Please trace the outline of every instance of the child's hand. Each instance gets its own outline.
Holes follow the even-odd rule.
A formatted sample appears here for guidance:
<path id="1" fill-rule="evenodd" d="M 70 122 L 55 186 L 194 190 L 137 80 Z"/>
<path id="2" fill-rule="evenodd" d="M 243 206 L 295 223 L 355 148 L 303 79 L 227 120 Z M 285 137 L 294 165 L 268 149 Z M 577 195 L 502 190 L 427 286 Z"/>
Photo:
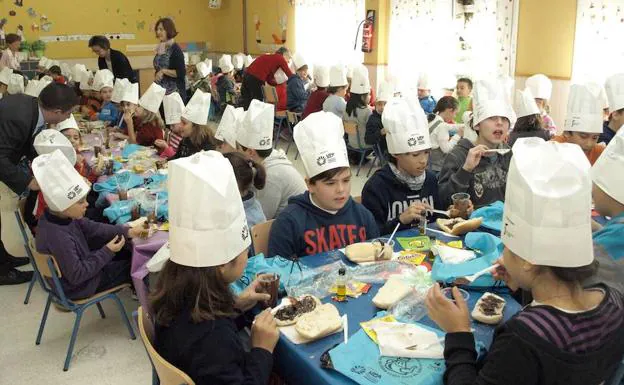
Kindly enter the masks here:
<path id="1" fill-rule="evenodd" d="M 435 283 L 428 293 L 425 302 L 429 316 L 440 328 L 448 333 L 463 332 L 470 332 L 471 328 L 470 315 L 468 307 L 462 295 L 457 287 L 453 287 L 452 292 L 454 301 L 447 298 L 442 292 L 438 283 Z"/>
<path id="2" fill-rule="evenodd" d="M 143 229 L 142 230 L 142 226 L 135 226 L 137 227 L 130 228 L 128 232 L 129 237 L 131 238 L 135 238 L 140 237 L 140 235 Z"/>
<path id="3" fill-rule="evenodd" d="M 154 142 L 154 146 L 162 150 L 166 149 L 168 145 L 166 144 L 168 143 L 161 139 L 156 139 Z"/>
<path id="4" fill-rule="evenodd" d="M 251 334 L 251 341 L 252 347 L 266 350 L 272 353 L 279 339 L 279 330 L 277 329 L 277 325 L 273 316 L 271 313 L 271 309 L 266 309 L 258 315 L 252 325 Z"/>
<path id="5" fill-rule="evenodd" d="M 463 169 L 471 173 L 478 165 L 484 153 L 488 148 L 484 145 L 479 145 L 470 149 L 468 153 L 464 164 Z"/>
<path id="6" fill-rule="evenodd" d="M 123 114 L 123 118 L 127 125 L 132 123 L 132 119 L 134 114 L 133 112 L 126 112 Z"/>
<path id="7" fill-rule="evenodd" d="M 382 136 L 385 136 L 388 132 L 389 131 L 385 128 L 382 128 L 380 132 Z"/>
<path id="8" fill-rule="evenodd" d="M 125 237 L 121 235 L 118 235 L 110 241 L 106 246 L 111 252 L 116 253 L 120 251 L 123 247 L 125 244 Z"/>
<path id="9" fill-rule="evenodd" d="M 162 79 L 164 76 L 164 74 L 162 70 L 158 70 L 160 71 L 156 72 L 155 76 L 155 80 L 158 81 L 162 80 Z"/>
<path id="10" fill-rule="evenodd" d="M 496 280 L 500 280 L 504 281 L 509 288 L 513 291 L 516 291 L 519 287 L 513 280 L 506 269 L 503 263 L 503 258 L 499 258 L 495 263 L 500 265 L 496 269 L 492 271 L 493 278 Z"/>
<path id="11" fill-rule="evenodd" d="M 410 205 L 407 210 L 404 211 L 399 217 L 399 221 L 403 224 L 409 224 L 424 217 L 426 215 L 426 211 L 432 209 L 429 205 L 423 202 L 415 202 Z"/>

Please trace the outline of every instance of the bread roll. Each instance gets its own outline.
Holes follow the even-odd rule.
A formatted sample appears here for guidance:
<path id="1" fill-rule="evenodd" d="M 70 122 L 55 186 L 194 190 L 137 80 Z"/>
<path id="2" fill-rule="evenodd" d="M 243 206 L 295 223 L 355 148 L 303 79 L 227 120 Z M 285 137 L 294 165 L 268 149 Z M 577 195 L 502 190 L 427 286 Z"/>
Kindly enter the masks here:
<path id="1" fill-rule="evenodd" d="M 377 294 L 372 301 L 379 309 L 388 309 L 405 297 L 412 289 L 398 277 L 392 275 L 387 281 L 379 290 Z"/>
<path id="2" fill-rule="evenodd" d="M 302 315 L 295 326 L 295 330 L 304 338 L 312 340 L 324 337 L 331 334 L 341 328 L 342 324 L 342 320 L 336 307 L 332 304 L 327 303 L 317 307 L 314 311 Z"/>
<path id="3" fill-rule="evenodd" d="M 503 311 L 506 303 L 503 298 L 492 293 L 486 292 L 477 302 L 472 312 L 472 317 L 477 321 L 487 324 L 497 324 L 501 322 L 503 318 Z"/>
<path id="4" fill-rule="evenodd" d="M 437 219 L 436 222 L 439 228 L 445 232 L 454 235 L 462 235 L 475 230 L 481 226 L 482 222 L 482 217 L 465 220 L 463 218 L 441 219 Z"/>
<path id="5" fill-rule="evenodd" d="M 393 250 L 389 244 L 383 244 L 378 239 L 371 242 L 363 242 L 350 245 L 345 248 L 345 254 L 349 260 L 355 263 L 373 262 L 377 260 L 389 260 L 392 258 Z"/>
<path id="6" fill-rule="evenodd" d="M 280 308 L 275 311 L 274 316 L 276 323 L 278 327 L 287 326 L 296 324 L 301 317 L 305 314 L 311 312 L 321 305 L 321 301 L 316 297 L 309 295 L 298 297 L 294 303 L 292 298 L 290 298 L 291 304 Z"/>

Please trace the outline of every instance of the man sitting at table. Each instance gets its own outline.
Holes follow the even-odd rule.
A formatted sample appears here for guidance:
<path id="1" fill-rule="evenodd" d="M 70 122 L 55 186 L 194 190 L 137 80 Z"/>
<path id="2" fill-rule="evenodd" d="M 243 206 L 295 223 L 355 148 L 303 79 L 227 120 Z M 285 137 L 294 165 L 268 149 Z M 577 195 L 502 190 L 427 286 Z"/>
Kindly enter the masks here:
<path id="1" fill-rule="evenodd" d="M 582 282 L 596 272 L 597 264 L 593 255 L 591 235 L 591 182 L 588 163 L 579 147 L 544 142 L 541 138 L 521 138 L 516 143 L 509 171 L 503 221 L 502 239 L 505 247 L 494 278 L 503 279 L 512 290 L 520 288 L 530 291 L 534 301 L 498 328 L 489 352 L 484 361 L 478 365 L 469 310 L 458 288 L 453 288 L 454 302 L 445 297 L 437 283 L 427 294 L 426 302 L 430 318 L 446 332 L 444 354 L 446 365 L 444 384 L 499 384 L 503 385 L 550 384 L 582 385 L 604 383 L 621 363 L 624 352 L 624 298 L 621 293 L 604 285 L 583 288 Z"/>
<path id="2" fill-rule="evenodd" d="M 32 167 L 34 175 L 42 191 L 49 208 L 39 220 L 35 243 L 38 252 L 54 256 L 62 273 L 61 284 L 66 295 L 71 299 L 81 299 L 130 281 L 130 269 L 129 252 L 120 253 L 127 239 L 137 237 L 141 230 L 140 226 L 133 229 L 95 222 L 84 217 L 88 204 L 85 199 L 90 189 L 84 179 L 59 149 L 52 153 L 38 156 L 33 162 Z"/>
<path id="3" fill-rule="evenodd" d="M 366 208 L 352 199 L 350 195 L 351 187 L 351 171 L 343 138 L 344 132 L 341 119 L 329 112 L 318 112 L 310 115 L 298 125 L 293 137 L 300 152 L 307 176 L 306 181 L 308 191 L 289 200 L 289 204 L 272 225 L 269 241 L 269 256 L 280 256 L 288 258 L 294 255 L 301 257 L 321 253 L 340 248 L 355 243 L 378 237 L 379 232 L 373 216 Z"/>
<path id="4" fill-rule="evenodd" d="M 599 282 L 607 284 L 624 292 L 624 173 L 620 170 L 624 170 L 624 130 L 615 136 L 592 168 L 593 190 L 593 197 L 595 204 L 595 209 L 602 215 L 611 218 L 602 228 L 593 233 L 594 248 L 595 256 L 599 263 L 598 273 L 587 282 Z"/>

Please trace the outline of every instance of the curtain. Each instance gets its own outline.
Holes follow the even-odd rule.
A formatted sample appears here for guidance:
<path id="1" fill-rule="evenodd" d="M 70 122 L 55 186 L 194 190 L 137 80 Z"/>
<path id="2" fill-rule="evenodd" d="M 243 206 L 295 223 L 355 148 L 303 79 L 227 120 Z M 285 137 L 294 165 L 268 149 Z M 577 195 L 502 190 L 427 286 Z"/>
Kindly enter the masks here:
<path id="1" fill-rule="evenodd" d="M 624 34 L 624 3 L 620 0 L 578 0 L 577 17 L 574 51 L 572 81 L 581 83 L 588 82 L 596 82 L 603 85 L 605 78 L 615 73 L 622 72 L 622 65 L 624 61 L 624 46 L 621 41 Z"/>
<path id="2" fill-rule="evenodd" d="M 354 43 L 359 24 L 365 19 L 365 0 L 297 0 L 295 4 L 295 25 L 296 47 L 306 58 L 311 63 L 328 65 L 340 63 L 346 64 L 353 63 L 362 63 L 365 55 L 361 50 L 361 29 L 357 40 L 357 45 L 354 52 Z"/>

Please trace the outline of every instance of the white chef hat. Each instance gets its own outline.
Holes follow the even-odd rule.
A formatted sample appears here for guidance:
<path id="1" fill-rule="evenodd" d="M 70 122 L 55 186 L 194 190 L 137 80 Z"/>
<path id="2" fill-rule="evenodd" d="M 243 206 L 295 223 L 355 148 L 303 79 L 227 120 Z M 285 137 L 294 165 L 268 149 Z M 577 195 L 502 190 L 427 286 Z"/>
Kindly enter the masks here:
<path id="1" fill-rule="evenodd" d="M 546 76 L 542 74 L 536 74 L 526 79 L 525 86 L 530 89 L 535 98 L 543 99 L 547 100 L 551 98 L 552 92 L 552 83 L 550 79 Z"/>
<path id="2" fill-rule="evenodd" d="M 169 125 L 180 123 L 182 114 L 185 108 L 185 106 L 181 97 L 176 91 L 172 93 L 164 96 L 163 103 L 166 124 Z"/>
<path id="3" fill-rule="evenodd" d="M 67 78 L 70 78 L 72 74 L 72 70 L 69 64 L 64 62 L 60 65 L 62 75 Z"/>
<path id="4" fill-rule="evenodd" d="M 139 87 L 138 83 L 131 83 L 130 85 L 124 88 L 124 91 L 121 99 L 122 103 L 123 101 L 137 105 L 138 105 L 139 101 Z"/>
<path id="5" fill-rule="evenodd" d="M 284 71 L 280 68 L 278 68 L 274 74 L 274 78 L 277 85 L 285 83 L 288 79 L 288 77 Z"/>
<path id="6" fill-rule="evenodd" d="M 60 68 L 60 62 L 57 60 L 49 60 L 47 64 L 47 69 L 49 69 L 54 66 L 59 66 Z"/>
<path id="7" fill-rule="evenodd" d="M 322 88 L 328 87 L 330 83 L 329 69 L 330 68 L 324 65 L 316 65 L 314 66 L 313 75 L 315 83 L 318 87 L 324 87 Z"/>
<path id="8" fill-rule="evenodd" d="M 114 87 L 113 81 L 114 83 L 114 75 L 110 70 L 106 69 L 101 69 L 96 72 L 93 81 L 92 89 L 96 91 L 100 91 L 104 88 L 108 87 L 109 89 Z"/>
<path id="9" fill-rule="evenodd" d="M 86 196 L 89 192 L 89 188 L 83 177 L 79 174 L 67 158 L 59 149 L 49 154 L 41 155 L 34 159 L 32 166 L 33 173 L 39 185 L 48 206 L 52 211 L 61 212 L 72 206 Z"/>
<path id="10" fill-rule="evenodd" d="M 242 53 L 238 53 L 233 56 L 232 61 L 235 70 L 240 70 L 243 68 L 245 59 L 245 55 Z"/>
<path id="11" fill-rule="evenodd" d="M 201 90 L 197 89 L 193 96 L 189 101 L 182 113 L 182 117 L 187 120 L 196 124 L 201 125 L 206 125 L 207 123 L 211 100 L 211 94 L 202 92 Z"/>
<path id="12" fill-rule="evenodd" d="M 211 73 L 213 69 L 213 63 L 212 59 L 210 59 L 206 58 L 203 62 L 204 62 L 210 71 Z"/>
<path id="13" fill-rule="evenodd" d="M 349 167 L 349 164 L 346 147 L 344 140 L 344 129 L 342 120 L 332 113 L 321 111 L 309 115 L 295 126 L 294 133 L 294 140 L 300 153 L 308 178 L 312 178 L 326 171 L 337 168 L 344 167 Z"/>
<path id="14" fill-rule="evenodd" d="M 386 104 L 382 118 L 383 125 L 388 132 L 386 136 L 386 140 L 388 145 L 388 151 L 392 154 L 404 154 L 429 149 L 431 148 L 428 124 L 426 116 L 418 103 L 409 103 L 406 99 L 398 98 L 392 98 Z"/>
<path id="15" fill-rule="evenodd" d="M 7 92 L 12 95 L 24 93 L 25 89 L 24 82 L 24 78 L 22 75 L 13 73 L 10 77 L 9 83 L 7 88 Z"/>
<path id="16" fill-rule="evenodd" d="M 245 58 L 244 65 L 246 68 L 249 67 L 254 60 L 254 59 L 251 55 L 247 55 Z"/>
<path id="17" fill-rule="evenodd" d="M 203 79 L 209 76 L 211 72 L 211 67 L 209 67 L 205 62 L 201 62 L 196 65 L 196 67 L 197 71 L 200 76 L 201 79 Z"/>
<path id="18" fill-rule="evenodd" d="M 0 72 L 0 83 L 2 83 L 8 86 L 10 82 L 11 75 L 13 74 L 13 70 L 12 69 L 8 67 L 4 67 Z"/>
<path id="19" fill-rule="evenodd" d="M 88 83 L 93 79 L 93 74 L 90 70 L 86 70 L 80 74 L 79 80 L 80 84 L 79 88 L 83 91 L 88 91 L 92 90 L 92 86 Z"/>
<path id="20" fill-rule="evenodd" d="M 39 67 L 46 68 L 47 63 L 49 59 L 44 56 L 42 56 L 39 61 L 38 64 Z"/>
<path id="21" fill-rule="evenodd" d="M 593 254 L 591 224 L 591 192 L 590 165 L 579 146 L 567 143 L 546 142 L 540 138 L 518 138 L 513 147 L 513 153 L 507 178 L 502 237 L 503 243 L 514 253 L 533 264 L 538 265 L 561 267 L 578 267 L 590 264 L 594 258 Z"/>
<path id="22" fill-rule="evenodd" d="M 424 73 L 420 75 L 418 82 L 418 89 L 426 90 L 430 90 L 431 88 L 430 84 L 429 75 L 425 73 Z"/>
<path id="23" fill-rule="evenodd" d="M 347 86 L 348 84 L 346 73 L 345 66 L 340 64 L 338 65 L 334 65 L 330 67 L 330 87 L 338 87 Z"/>
<path id="24" fill-rule="evenodd" d="M 570 131 L 600 134 L 603 130 L 603 113 L 601 103 L 598 94 L 595 93 L 586 85 L 575 84 L 571 86 L 567 107 L 567 113 L 564 125 L 564 131 Z"/>
<path id="25" fill-rule="evenodd" d="M 24 93 L 27 95 L 34 97 L 38 97 L 40 92 L 39 85 L 40 80 L 33 79 L 29 80 Z"/>
<path id="26" fill-rule="evenodd" d="M 159 109 L 165 95 L 166 90 L 161 86 L 153 82 L 146 91 L 141 97 L 139 101 L 139 105 L 145 109 L 155 114 L 159 114 Z"/>
<path id="27" fill-rule="evenodd" d="M 189 65 L 190 59 L 189 53 L 187 52 L 183 52 L 184 62 L 185 65 Z"/>
<path id="28" fill-rule="evenodd" d="M 113 92 L 111 100 L 114 103 L 121 103 L 125 90 L 125 89 L 129 87 L 131 83 L 128 79 L 122 78 L 124 79 L 115 79 L 115 82 L 113 88 Z"/>
<path id="29" fill-rule="evenodd" d="M 587 87 L 596 95 L 597 95 L 602 109 L 606 109 L 609 108 L 609 102 L 604 86 L 596 82 L 591 81 L 586 83 Z"/>
<path id="30" fill-rule="evenodd" d="M 76 152 L 68 138 L 65 137 L 61 132 L 54 129 L 44 129 L 35 137 L 33 145 L 38 155 L 49 154 L 59 149 L 72 165 L 75 165 L 76 161 Z"/>
<path id="31" fill-rule="evenodd" d="M 69 118 L 57 124 L 55 128 L 58 132 L 62 132 L 67 129 L 75 129 L 80 131 L 79 125 L 77 123 L 73 115 L 74 114 L 70 114 Z"/>
<path id="32" fill-rule="evenodd" d="M 371 89 L 368 70 L 363 64 L 358 64 L 353 66 L 353 75 L 350 89 L 351 93 L 360 94 L 369 94 Z"/>
<path id="33" fill-rule="evenodd" d="M 217 130 L 215 134 L 215 138 L 225 142 L 235 149 L 236 147 L 238 129 L 241 124 L 245 116 L 245 112 L 242 107 L 236 108 L 228 104 L 225 109 Z"/>
<path id="34" fill-rule="evenodd" d="M 273 143 L 274 113 L 275 109 L 274 105 L 265 103 L 255 99 L 251 103 L 242 120 L 242 122 L 237 134 L 237 142 L 247 148 L 258 150 L 267 150 L 272 148 Z"/>
<path id="35" fill-rule="evenodd" d="M 201 60 L 201 58 L 199 54 L 194 54 L 190 56 L 189 64 L 194 65 L 198 64 Z"/>
<path id="36" fill-rule="evenodd" d="M 606 80 L 605 85 L 606 95 L 607 93 L 610 108 L 612 112 L 617 111 L 624 108 L 624 73 L 619 73 L 611 76 Z"/>
<path id="37" fill-rule="evenodd" d="M 621 171 L 624 170 L 624 130 L 620 129 L 616 135 L 611 140 L 609 144 L 595 163 L 592 168 L 591 173 L 593 182 L 605 192 L 609 196 L 624 205 L 624 172 Z"/>
<path id="38" fill-rule="evenodd" d="M 72 69 L 72 77 L 75 82 L 80 82 L 82 74 L 87 71 L 87 69 L 85 65 L 81 64 L 75 64 Z"/>
<path id="39" fill-rule="evenodd" d="M 473 125 L 475 126 L 487 119 L 493 117 L 498 116 L 508 118 L 512 127 L 515 123 L 516 117 L 514 112 L 509 103 L 510 98 L 502 84 L 498 81 L 494 79 L 483 79 L 475 82 L 473 91 L 474 115 L 474 120 Z"/>
<path id="40" fill-rule="evenodd" d="M 394 93 L 395 93 L 393 84 L 390 82 L 384 81 L 379 84 L 378 91 L 376 95 L 376 102 L 380 102 L 384 101 L 387 102 L 392 98 L 394 97 Z"/>
<path id="41" fill-rule="evenodd" d="M 219 66 L 221 70 L 222 73 L 228 73 L 234 70 L 234 66 L 232 63 L 232 59 L 231 55 L 227 55 L 223 54 L 219 59 Z"/>
<path id="42" fill-rule="evenodd" d="M 516 91 L 516 106 L 517 117 L 519 118 L 532 115 L 540 115 L 541 113 L 535 101 L 535 99 L 528 87 L 524 90 L 520 90 Z"/>
<path id="43" fill-rule="evenodd" d="M 295 70 L 298 70 L 303 67 L 307 65 L 308 65 L 308 63 L 306 59 L 300 52 L 296 52 L 292 59 L 293 61 Z"/>
<path id="44" fill-rule="evenodd" d="M 216 151 L 208 151 L 171 161 L 168 166 L 169 216 L 170 227 L 168 247 L 171 261 L 181 265 L 192 267 L 204 267 L 219 266 L 230 262 L 251 245 L 250 233 L 233 169 L 229 161 Z"/>
<path id="45" fill-rule="evenodd" d="M 36 91 L 36 96 L 38 97 L 42 90 L 52 83 L 53 82 L 45 77 L 41 79 L 40 79 L 37 85 L 38 89 Z"/>

